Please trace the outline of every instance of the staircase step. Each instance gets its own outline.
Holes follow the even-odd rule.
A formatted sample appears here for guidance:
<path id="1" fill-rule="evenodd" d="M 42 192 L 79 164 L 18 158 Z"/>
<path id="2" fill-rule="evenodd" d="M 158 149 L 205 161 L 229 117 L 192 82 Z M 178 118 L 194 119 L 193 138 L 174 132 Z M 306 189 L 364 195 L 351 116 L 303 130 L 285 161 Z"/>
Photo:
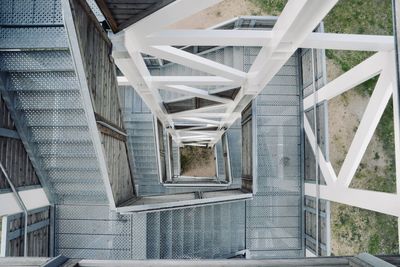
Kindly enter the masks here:
<path id="1" fill-rule="evenodd" d="M 31 131 L 31 135 L 30 137 L 33 142 L 45 142 L 64 143 L 70 143 L 75 142 L 82 143 L 82 141 L 86 142 L 90 142 L 91 140 L 89 133 L 88 126 L 81 126 L 79 127 L 30 127 Z"/>
<path id="2" fill-rule="evenodd" d="M 52 154 L 56 154 L 60 156 L 63 156 L 64 154 L 69 155 L 94 155 L 95 153 L 92 143 L 88 143 L 84 144 L 72 143 L 42 143 L 37 149 L 38 153 L 41 155 Z"/>
<path id="3" fill-rule="evenodd" d="M 27 110 L 24 114 L 24 121 L 27 126 L 45 127 L 58 126 L 87 126 L 87 120 L 83 109 L 69 110 L 47 109 L 45 110 Z M 20 109 L 20 113 L 24 112 Z"/>
<path id="4" fill-rule="evenodd" d="M 65 50 L 55 51 L 47 51 L 4 51 L 0 52 L 0 71 L 25 72 L 40 72 L 47 71 L 51 72 L 62 71 L 74 71 L 74 69 L 71 57 L 69 51 Z"/>
<path id="5" fill-rule="evenodd" d="M 20 91 L 16 93 L 15 109 L 20 110 L 30 110 L 53 109 L 61 110 L 66 109 L 70 110 L 73 109 L 78 109 L 82 108 L 81 96 L 79 91 L 45 91 L 41 92 L 33 91 Z"/>
<path id="6" fill-rule="evenodd" d="M 63 72 L 11 72 L 9 75 L 9 85 L 7 90 L 14 92 L 23 91 L 48 91 L 52 92 L 61 91 L 70 91 L 79 90 L 79 84 L 74 71 L 69 71 Z"/>
<path id="7" fill-rule="evenodd" d="M 64 27 L 60 25 L 55 27 L 26 27 L 22 26 L 18 27 L 0 27 L 0 36 L 5 36 L 8 38 L 0 38 L 0 49 L 35 49 L 42 48 L 51 49 L 68 49 L 68 44 L 67 35 Z M 38 38 L 39 35 L 42 38 Z M 2 12 L 2 17 L 4 14 Z"/>
<path id="8" fill-rule="evenodd" d="M 47 169 L 53 169 L 62 168 L 67 170 L 71 168 L 72 169 L 80 168 L 85 169 L 97 169 L 98 167 L 98 161 L 92 158 L 77 158 L 63 159 L 55 158 L 47 159 L 49 158 L 45 158 L 43 159 L 42 160 L 42 166 Z"/>

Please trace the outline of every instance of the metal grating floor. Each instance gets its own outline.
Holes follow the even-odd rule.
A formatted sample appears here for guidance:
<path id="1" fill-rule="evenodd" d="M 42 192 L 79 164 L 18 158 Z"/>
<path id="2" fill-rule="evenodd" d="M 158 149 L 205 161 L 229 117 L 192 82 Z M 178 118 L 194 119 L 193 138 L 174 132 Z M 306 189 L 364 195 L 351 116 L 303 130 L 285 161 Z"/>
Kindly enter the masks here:
<path id="1" fill-rule="evenodd" d="M 301 257 L 305 254 L 302 239 L 302 192 L 300 106 L 300 94 L 298 56 L 296 52 L 254 101 L 256 126 L 257 130 L 255 144 L 257 159 L 256 182 L 257 192 L 252 201 L 248 201 L 246 207 L 246 246 L 250 253 L 246 256 L 251 259 L 278 257 Z M 257 53 L 257 48 L 249 48 L 245 53 L 245 62 L 251 63 Z M 245 65 L 246 69 L 250 65 Z"/>

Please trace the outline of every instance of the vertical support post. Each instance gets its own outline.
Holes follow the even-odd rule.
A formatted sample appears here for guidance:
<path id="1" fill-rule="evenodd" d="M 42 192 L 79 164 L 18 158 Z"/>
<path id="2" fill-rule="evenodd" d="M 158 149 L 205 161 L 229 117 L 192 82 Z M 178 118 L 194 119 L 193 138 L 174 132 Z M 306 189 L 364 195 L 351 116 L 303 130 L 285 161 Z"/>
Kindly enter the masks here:
<path id="1" fill-rule="evenodd" d="M 18 204 L 22 210 L 24 214 L 24 257 L 28 256 L 28 229 L 28 212 L 26 207 L 22 199 L 18 193 L 16 189 L 4 167 L 2 163 L 0 163 L 0 169 L 9 184 L 9 185 Z M 6 241 L 7 243 L 7 238 Z"/>
<path id="2" fill-rule="evenodd" d="M 392 0 L 393 24 L 393 30 L 395 43 L 396 67 L 396 71 L 397 81 L 393 89 L 393 109 L 394 113 L 393 115 L 394 125 L 395 147 L 396 176 L 396 193 L 400 195 L 400 132 L 400 109 L 399 105 L 400 89 L 400 35 L 398 32 L 400 29 L 400 3 L 396 0 Z M 398 218 L 398 222 L 399 242 L 400 240 L 400 218 Z M 399 249 L 400 252 L 400 246 Z"/>
<path id="3" fill-rule="evenodd" d="M 9 231 L 9 227 L 8 216 L 3 216 L 2 219 L 2 229 L 1 233 L 0 252 L 0 257 L 6 257 L 8 254 L 8 247 L 9 249 L 8 243 L 8 239 L 7 235 Z"/>
<path id="4" fill-rule="evenodd" d="M 314 98 L 313 111 L 314 133 L 315 137 L 314 142 L 314 146 L 315 168 L 315 172 L 316 196 L 315 200 L 316 224 L 316 230 L 315 239 L 316 243 L 315 247 L 315 251 L 317 258 L 319 255 L 319 179 L 319 155 L 318 150 L 319 146 L 318 142 L 317 109 L 317 104 L 318 98 L 315 79 L 316 81 L 314 58 L 314 49 L 311 49 L 311 56 L 312 74 L 313 94 Z"/>
<path id="5" fill-rule="evenodd" d="M 49 257 L 54 257 L 56 256 L 55 251 L 55 209 L 56 209 L 55 205 L 51 205 L 49 208 L 49 216 L 50 220 L 49 225 L 49 230 L 50 234 L 49 239 Z"/>

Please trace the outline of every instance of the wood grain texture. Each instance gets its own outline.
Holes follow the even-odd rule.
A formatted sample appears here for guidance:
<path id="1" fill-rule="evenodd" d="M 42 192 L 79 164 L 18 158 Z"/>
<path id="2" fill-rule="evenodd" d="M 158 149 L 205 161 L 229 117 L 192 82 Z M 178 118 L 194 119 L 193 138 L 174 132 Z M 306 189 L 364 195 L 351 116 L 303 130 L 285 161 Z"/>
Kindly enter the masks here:
<path id="1" fill-rule="evenodd" d="M 38 178 L 23 145 L 22 141 L 14 138 L 4 137 L 0 137 L 0 161 L 6 169 L 11 180 L 16 188 L 26 186 L 35 186 L 40 185 Z M 16 130 L 8 109 L 0 95 L 0 128 L 3 128 L 12 130 Z M 2 172 L 0 172 L 0 190 L 9 190 L 9 186 Z"/>
<path id="2" fill-rule="evenodd" d="M 44 227 L 28 233 L 28 256 L 35 257 L 49 257 L 49 242 L 50 232 L 49 225 Z M 9 232 L 21 230 L 21 235 L 14 239 L 8 241 L 9 243 L 8 256 L 23 256 L 24 252 L 24 233 L 23 235 L 24 219 L 22 215 L 8 222 L 9 224 Z M 50 219 L 50 211 L 51 210 L 47 209 L 28 215 L 28 226 L 46 220 Z"/>
<path id="3" fill-rule="evenodd" d="M 80 48 L 83 59 L 85 72 L 91 96 L 96 119 L 106 123 L 121 132 L 125 132 L 118 95 L 118 86 L 116 76 L 116 68 L 111 56 L 112 44 L 109 39 L 85 1 L 81 0 L 70 0 L 73 18 Z M 115 201 L 117 206 L 121 203 L 135 197 L 133 178 L 129 163 L 125 136 L 118 134 L 118 132 L 98 124 L 98 128 L 102 138 L 103 149 L 107 162 L 108 173 Z"/>

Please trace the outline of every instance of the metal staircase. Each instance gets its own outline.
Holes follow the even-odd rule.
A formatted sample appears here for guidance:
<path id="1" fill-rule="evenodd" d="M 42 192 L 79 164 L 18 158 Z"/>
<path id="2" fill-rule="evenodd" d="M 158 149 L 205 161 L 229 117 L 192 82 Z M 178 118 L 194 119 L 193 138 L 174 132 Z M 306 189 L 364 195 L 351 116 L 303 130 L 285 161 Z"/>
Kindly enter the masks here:
<path id="1" fill-rule="evenodd" d="M 1 93 L 11 111 L 18 130 L 22 135 L 25 145 L 29 147 L 30 155 L 36 163 L 36 169 L 40 170 L 41 178 L 49 188 L 54 202 L 59 204 L 82 203 L 108 204 L 107 195 L 95 152 L 82 98 L 81 89 L 76 76 L 67 40 L 67 35 L 63 23 L 61 8 L 61 2 L 57 0 L 27 1 L 12 0 L 2 3 L 0 9 L 0 71 L 2 75 L 2 82 Z"/>
<path id="2" fill-rule="evenodd" d="M 245 233 L 245 211 L 243 202 L 205 206 L 196 208 L 190 208 L 150 213 L 147 216 L 147 259 L 190 259 L 207 258 L 209 259 L 234 257 L 236 253 L 245 249 L 244 237 Z"/>

